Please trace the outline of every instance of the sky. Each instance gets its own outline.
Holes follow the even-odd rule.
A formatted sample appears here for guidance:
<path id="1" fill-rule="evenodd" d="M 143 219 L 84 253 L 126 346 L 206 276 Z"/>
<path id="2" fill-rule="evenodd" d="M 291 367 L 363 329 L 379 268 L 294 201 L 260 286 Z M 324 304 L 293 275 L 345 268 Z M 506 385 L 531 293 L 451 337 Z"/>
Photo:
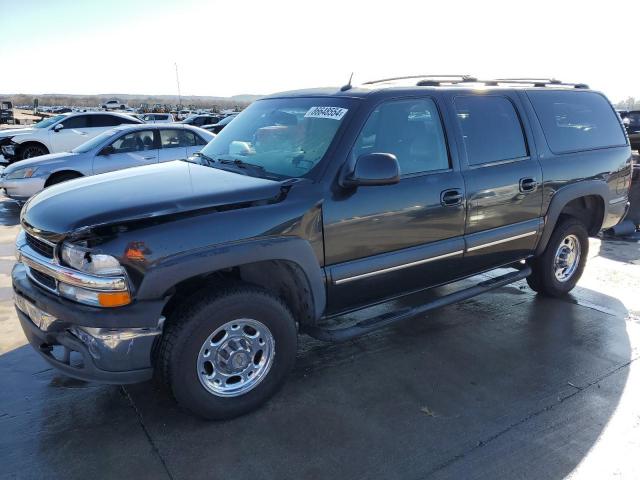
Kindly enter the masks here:
<path id="1" fill-rule="evenodd" d="M 614 102 L 633 96 L 640 99 L 640 63 L 632 48 L 640 13 L 640 0 L 622 0 L 605 2 L 564 0 L 510 1 L 417 1 L 275 0 L 259 1 L 237 0 L 120 0 L 98 1 L 64 0 L 0 0 L 0 93 L 123 94 L 177 94 L 175 62 L 178 66 L 182 95 L 227 96 L 239 94 L 266 94 L 290 89 L 344 85 L 353 71 L 355 84 L 383 77 L 418 74 L 471 74 L 478 77 L 554 77 L 565 81 L 582 82 L 604 92 Z"/>

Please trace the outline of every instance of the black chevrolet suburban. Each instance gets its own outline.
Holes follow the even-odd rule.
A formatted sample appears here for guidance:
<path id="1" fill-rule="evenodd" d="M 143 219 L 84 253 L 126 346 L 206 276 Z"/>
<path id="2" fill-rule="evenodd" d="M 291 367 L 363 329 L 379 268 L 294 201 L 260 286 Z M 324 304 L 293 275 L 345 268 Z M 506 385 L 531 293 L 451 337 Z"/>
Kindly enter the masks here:
<path id="1" fill-rule="evenodd" d="M 50 363 L 68 375 L 82 379 L 119 384 L 162 378 L 180 404 L 206 418 L 228 418 L 253 410 L 274 394 L 295 362 L 298 332 L 329 341 L 341 341 L 525 278 L 533 291 L 557 297 L 570 291 L 581 276 L 589 248 L 588 237 L 617 224 L 626 213 L 631 176 L 631 148 L 620 119 L 605 97 L 583 85 L 536 79 L 481 80 L 465 76 L 418 76 L 278 94 L 254 102 L 193 158 L 74 180 L 50 187 L 31 199 L 23 208 L 12 279 L 18 316 L 30 344 Z M 493 276 L 463 288 L 434 289 L 428 302 L 352 323 L 337 322 L 346 313 L 500 268 Z"/>

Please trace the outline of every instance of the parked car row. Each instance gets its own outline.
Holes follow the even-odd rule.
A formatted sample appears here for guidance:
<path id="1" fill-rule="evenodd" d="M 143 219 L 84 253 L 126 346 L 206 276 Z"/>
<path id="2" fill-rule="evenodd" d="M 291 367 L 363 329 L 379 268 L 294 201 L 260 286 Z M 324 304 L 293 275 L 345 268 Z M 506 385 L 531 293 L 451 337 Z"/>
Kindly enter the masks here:
<path id="1" fill-rule="evenodd" d="M 17 162 L 4 169 L 0 174 L 0 184 L 8 197 L 20 201 L 25 201 L 46 187 L 72 179 L 128 168 L 187 158 L 202 149 L 215 135 L 202 129 L 180 124 L 166 125 L 144 125 L 122 125 L 103 132 L 79 146 L 67 152 L 49 154 Z"/>
<path id="2" fill-rule="evenodd" d="M 9 162 L 26 159 L 50 153 L 55 153 L 69 151 L 105 131 L 115 126 L 125 124 L 142 124 L 142 121 L 129 115 L 113 112 L 106 113 L 98 112 L 73 112 L 52 116 L 26 128 L 4 130 L 0 131 L 0 149 L 3 156 Z"/>
<path id="3" fill-rule="evenodd" d="M 65 152 L 70 150 L 108 129 L 117 125 L 130 124 L 138 124 L 175 123 L 175 119 L 171 113 L 153 113 L 133 115 L 116 112 L 71 112 L 63 114 L 54 115 L 28 127 L 4 130 L 0 132 L 0 152 L 9 163 L 51 153 Z M 183 125 L 194 126 L 200 126 L 213 133 L 218 133 L 237 116 L 235 115 L 221 117 L 209 115 L 196 115 L 179 123 Z"/>

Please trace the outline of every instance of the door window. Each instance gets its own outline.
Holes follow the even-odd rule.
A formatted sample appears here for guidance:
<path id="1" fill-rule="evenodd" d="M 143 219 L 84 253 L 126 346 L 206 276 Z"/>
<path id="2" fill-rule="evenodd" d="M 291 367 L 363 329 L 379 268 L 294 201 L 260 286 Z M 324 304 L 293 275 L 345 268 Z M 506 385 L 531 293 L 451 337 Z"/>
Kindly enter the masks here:
<path id="1" fill-rule="evenodd" d="M 188 147 L 195 146 L 199 144 L 194 133 L 186 130 L 174 129 L 160 129 L 161 148 L 169 148 Z"/>
<path id="2" fill-rule="evenodd" d="M 113 115 L 110 115 L 92 115 L 90 118 L 92 127 L 99 128 L 110 127 L 119 125 L 123 123 L 129 123 L 124 121 L 124 118 Z M 135 122 L 130 122 L 131 123 Z"/>
<path id="3" fill-rule="evenodd" d="M 455 99 L 455 107 L 458 121 L 464 140 L 469 164 L 473 166 L 493 162 L 527 157 L 527 148 L 519 117 L 511 101 L 505 97 L 495 96 L 478 96 L 460 96 Z"/>
<path id="4" fill-rule="evenodd" d="M 123 136 L 114 141 L 111 145 L 114 150 L 113 154 L 136 152 L 154 150 L 153 131 L 149 130 L 143 130 L 130 133 Z"/>
<path id="5" fill-rule="evenodd" d="M 79 116 L 74 116 L 67 119 L 61 122 L 63 129 L 80 129 L 89 127 L 88 115 L 77 115 Z"/>
<path id="6" fill-rule="evenodd" d="M 440 118 L 435 103 L 430 99 L 409 99 L 385 102 L 376 108 L 371 114 L 360 134 L 352 153 L 355 158 L 367 153 L 389 153 L 396 156 L 402 175 L 450 169 L 445 138 Z"/>

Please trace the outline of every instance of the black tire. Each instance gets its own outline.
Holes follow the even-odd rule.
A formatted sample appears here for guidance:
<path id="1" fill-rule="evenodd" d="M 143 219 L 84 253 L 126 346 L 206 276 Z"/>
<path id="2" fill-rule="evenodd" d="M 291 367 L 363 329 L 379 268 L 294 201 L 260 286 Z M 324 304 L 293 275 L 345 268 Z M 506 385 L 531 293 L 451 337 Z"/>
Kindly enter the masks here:
<path id="1" fill-rule="evenodd" d="M 282 385 L 295 362 L 297 346 L 297 331 L 294 319 L 290 311 L 282 301 L 264 290 L 256 287 L 240 285 L 220 290 L 213 295 L 209 292 L 201 292 L 191 297 L 175 310 L 173 317 L 167 320 L 156 358 L 156 371 L 161 380 L 167 385 L 179 405 L 204 418 L 220 420 L 232 418 L 254 410 L 268 400 Z M 252 389 L 238 396 L 229 397 L 219 396 L 207 390 L 201 382 L 198 367 L 198 359 L 202 346 L 217 329 L 237 319 L 253 319 L 260 322 L 269 329 L 274 341 L 274 355 L 270 368 L 260 382 Z"/>
<path id="2" fill-rule="evenodd" d="M 78 173 L 66 172 L 67 173 L 55 174 L 46 181 L 45 186 L 46 187 L 64 182 L 70 180 L 82 177 L 82 175 Z"/>
<path id="3" fill-rule="evenodd" d="M 554 297 L 559 297 L 565 295 L 573 289 L 580 278 L 583 272 L 588 254 L 589 243 L 587 230 L 581 221 L 572 217 L 566 217 L 560 219 L 542 255 L 533 259 L 528 262 L 532 269 L 532 274 L 527 278 L 527 282 L 531 289 L 541 294 Z M 566 242 L 569 236 L 576 238 L 579 244 L 580 256 L 575 269 L 566 280 L 562 281 L 557 278 L 555 264 L 556 254 L 561 246 Z"/>
<path id="4" fill-rule="evenodd" d="M 19 152 L 19 156 L 20 160 L 24 160 L 29 158 L 33 158 L 39 156 L 45 155 L 49 153 L 48 149 L 42 145 L 34 143 L 28 143 L 21 147 Z"/>

